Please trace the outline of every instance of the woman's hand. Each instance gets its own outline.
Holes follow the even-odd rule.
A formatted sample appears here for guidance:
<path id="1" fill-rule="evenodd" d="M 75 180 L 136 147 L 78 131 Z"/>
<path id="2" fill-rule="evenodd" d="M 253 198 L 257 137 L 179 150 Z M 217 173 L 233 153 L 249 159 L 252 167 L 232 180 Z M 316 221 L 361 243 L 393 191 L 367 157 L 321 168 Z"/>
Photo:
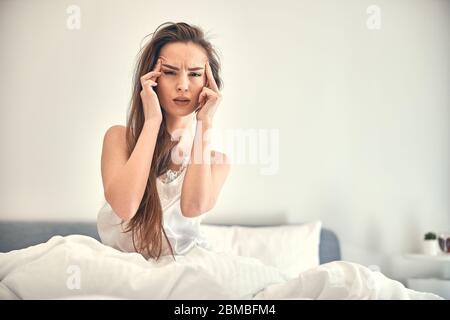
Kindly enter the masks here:
<path id="1" fill-rule="evenodd" d="M 161 75 L 161 59 L 159 59 L 153 71 L 147 73 L 140 78 L 142 89 L 140 93 L 141 99 L 142 99 L 145 121 L 149 120 L 154 121 L 158 121 L 162 122 L 162 113 L 158 97 L 153 87 L 157 85 L 156 79 Z"/>
<path id="2" fill-rule="evenodd" d="M 222 96 L 218 88 L 214 78 L 208 61 L 205 66 L 207 82 L 206 85 L 202 90 L 199 96 L 199 105 L 196 111 L 197 113 L 196 118 L 204 123 L 211 124 L 215 113 L 218 106 L 222 99 Z"/>

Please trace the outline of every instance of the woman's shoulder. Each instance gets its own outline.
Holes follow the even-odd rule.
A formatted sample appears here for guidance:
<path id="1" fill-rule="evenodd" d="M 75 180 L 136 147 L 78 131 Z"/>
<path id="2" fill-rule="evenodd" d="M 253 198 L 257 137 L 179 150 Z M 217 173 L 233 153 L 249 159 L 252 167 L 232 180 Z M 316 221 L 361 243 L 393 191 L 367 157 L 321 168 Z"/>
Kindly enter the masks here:
<path id="1" fill-rule="evenodd" d="M 119 143 L 124 143 L 126 140 L 126 126 L 120 125 L 114 125 L 107 129 L 105 133 L 104 138 L 104 143 L 106 142 L 110 142 L 114 144 Z"/>
<path id="2" fill-rule="evenodd" d="M 107 129 L 105 135 L 113 135 L 124 134 L 126 131 L 126 126 L 122 125 L 114 125 Z"/>
<path id="3" fill-rule="evenodd" d="M 128 158 L 128 151 L 126 137 L 126 130 L 124 126 L 116 125 L 109 128 L 106 132 L 104 136 L 102 150 L 101 163 L 102 171 L 102 175 L 104 179 L 108 180 L 113 173 L 111 172 L 117 165 L 121 165 L 125 164 Z"/>

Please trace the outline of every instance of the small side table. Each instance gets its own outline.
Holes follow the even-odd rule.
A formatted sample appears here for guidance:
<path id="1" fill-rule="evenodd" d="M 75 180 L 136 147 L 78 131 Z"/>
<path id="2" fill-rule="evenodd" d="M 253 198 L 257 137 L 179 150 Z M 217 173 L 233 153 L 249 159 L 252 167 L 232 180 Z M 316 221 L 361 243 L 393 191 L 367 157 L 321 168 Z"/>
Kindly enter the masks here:
<path id="1" fill-rule="evenodd" d="M 404 258 L 412 260 L 432 261 L 438 263 L 442 264 L 442 269 L 441 276 L 437 278 L 411 278 L 407 279 L 407 287 L 414 290 L 434 293 L 446 299 L 450 299 L 450 253 L 442 253 L 434 256 L 433 255 L 417 254 L 405 254 Z"/>

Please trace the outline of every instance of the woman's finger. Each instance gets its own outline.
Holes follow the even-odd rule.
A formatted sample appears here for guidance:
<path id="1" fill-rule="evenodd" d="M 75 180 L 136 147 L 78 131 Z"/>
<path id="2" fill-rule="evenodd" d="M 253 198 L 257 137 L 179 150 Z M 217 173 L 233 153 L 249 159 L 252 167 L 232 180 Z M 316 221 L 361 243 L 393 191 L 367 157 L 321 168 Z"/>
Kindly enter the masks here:
<path id="1" fill-rule="evenodd" d="M 218 87 L 216 83 L 210 66 L 208 61 L 206 64 L 206 65 L 207 83 L 210 88 L 214 91 L 218 93 L 219 91 Z"/>
<path id="2" fill-rule="evenodd" d="M 155 81 L 154 81 L 150 79 L 146 80 L 142 82 L 142 86 L 143 88 L 147 86 L 153 87 L 158 85 L 157 84 Z"/>
<path id="3" fill-rule="evenodd" d="M 153 71 L 156 73 L 152 76 L 153 79 L 151 80 L 156 80 L 156 79 L 160 74 L 161 76 L 161 70 L 162 60 L 159 58 L 157 62 Z"/>
<path id="4" fill-rule="evenodd" d="M 207 87 L 204 87 L 203 90 L 204 93 L 206 98 L 215 98 L 220 96 L 220 94 L 219 94 L 213 90 Z"/>
<path id="5" fill-rule="evenodd" d="M 213 100 L 217 99 L 220 99 L 220 94 L 218 94 L 214 91 L 206 87 L 205 86 L 199 96 L 199 105 L 202 106 L 209 100 L 211 99 Z"/>
<path id="6" fill-rule="evenodd" d="M 207 95 L 205 91 L 202 91 L 202 92 L 199 97 L 199 104 L 201 107 L 204 103 L 206 99 Z"/>
<path id="7" fill-rule="evenodd" d="M 152 86 L 156 86 L 157 84 L 156 82 L 150 79 L 146 79 L 148 80 L 141 80 L 141 85 L 143 88 L 148 85 Z"/>
<path id="8" fill-rule="evenodd" d="M 161 74 L 161 59 L 158 59 L 158 61 L 153 70 L 141 76 L 141 82 L 149 79 L 156 80 Z"/>
<path id="9" fill-rule="evenodd" d="M 142 80 L 140 81 L 144 81 L 152 78 L 152 77 L 161 75 L 161 72 L 157 71 L 150 71 L 152 72 L 148 72 L 148 73 L 143 75 L 140 79 Z"/>
<path id="10" fill-rule="evenodd" d="M 206 87 L 203 87 L 203 88 L 199 96 L 199 102 L 202 102 L 204 104 L 208 98 L 209 95 L 212 90 Z"/>

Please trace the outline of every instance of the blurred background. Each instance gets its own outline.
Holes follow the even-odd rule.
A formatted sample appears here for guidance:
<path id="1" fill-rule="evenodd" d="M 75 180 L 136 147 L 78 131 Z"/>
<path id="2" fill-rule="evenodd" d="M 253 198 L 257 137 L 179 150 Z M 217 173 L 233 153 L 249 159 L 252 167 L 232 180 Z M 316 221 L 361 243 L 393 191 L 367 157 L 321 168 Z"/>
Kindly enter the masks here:
<path id="1" fill-rule="evenodd" d="M 281 0 L 277 1 L 123 1 L 61 1 L 1 0 L 0 5 L 0 145 L 1 151 L 0 220 L 35 220 L 94 221 L 104 200 L 100 164 L 103 136 L 108 128 L 117 124 L 125 125 L 131 92 L 132 77 L 138 51 L 155 29 L 166 21 L 190 23 L 202 27 L 221 55 L 224 99 L 214 119 L 218 130 L 276 131 L 278 137 L 271 146 L 272 161 L 278 164 L 272 174 L 261 174 L 267 163 L 261 156 L 255 163 L 234 164 L 211 219 L 253 223 L 297 223 L 320 220 L 340 238 L 343 259 L 379 268 L 386 275 L 404 282 L 409 276 L 433 276 L 441 266 L 429 261 L 411 261 L 404 254 L 421 251 L 424 233 L 450 231 L 450 36 L 450 2 L 442 0 L 328 1 Z M 234 157 L 238 151 L 217 140 L 216 147 Z"/>

